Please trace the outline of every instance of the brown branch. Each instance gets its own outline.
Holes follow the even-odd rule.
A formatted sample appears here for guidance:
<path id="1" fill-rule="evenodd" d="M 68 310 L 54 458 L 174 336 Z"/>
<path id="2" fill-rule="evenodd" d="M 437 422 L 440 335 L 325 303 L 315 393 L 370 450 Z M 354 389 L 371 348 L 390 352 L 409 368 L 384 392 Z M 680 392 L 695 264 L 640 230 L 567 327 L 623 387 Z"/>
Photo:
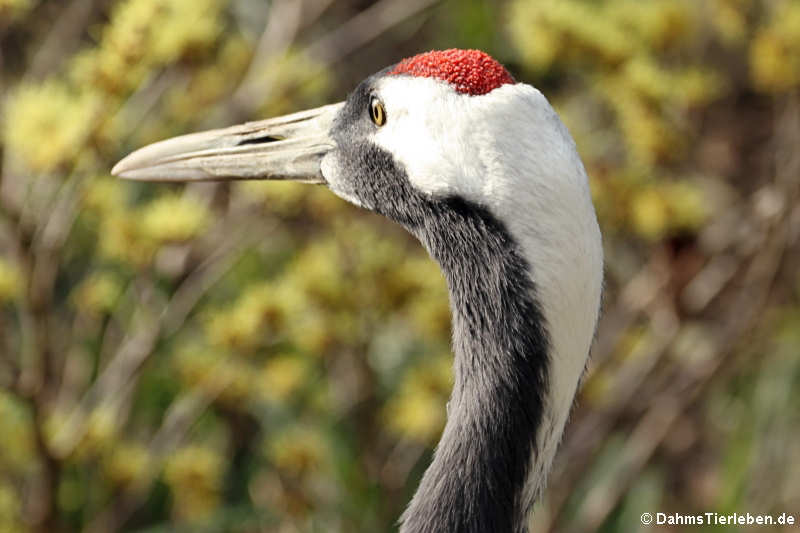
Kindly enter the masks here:
<path id="1" fill-rule="evenodd" d="M 35 53 L 25 74 L 25 78 L 34 81 L 40 80 L 51 74 L 58 69 L 63 60 L 72 53 L 80 44 L 80 37 L 84 32 L 92 15 L 95 11 L 96 5 L 106 0 L 74 0 L 59 12 L 52 27 L 46 34 L 42 44 Z"/>
<path id="2" fill-rule="evenodd" d="M 337 62 L 356 50 L 378 37 L 387 30 L 430 7 L 440 0 L 380 0 L 358 14 L 329 33 L 320 38 L 305 49 L 306 54 L 327 65 Z"/>
<path id="3" fill-rule="evenodd" d="M 273 57 L 283 55 L 294 40 L 301 26 L 304 2 L 296 0 L 282 0 L 272 3 L 269 13 L 267 23 L 257 45 L 253 59 L 239 86 L 234 92 L 230 100 L 231 108 L 240 112 L 249 113 L 268 98 L 272 83 L 265 83 L 262 74 Z"/>

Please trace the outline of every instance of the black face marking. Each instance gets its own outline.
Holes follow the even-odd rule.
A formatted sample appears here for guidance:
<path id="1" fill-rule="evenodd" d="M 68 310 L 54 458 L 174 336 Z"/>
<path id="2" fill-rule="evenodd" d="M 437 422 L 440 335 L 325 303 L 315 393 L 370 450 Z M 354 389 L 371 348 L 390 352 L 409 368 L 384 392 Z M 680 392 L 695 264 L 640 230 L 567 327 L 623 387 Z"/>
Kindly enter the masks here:
<path id="1" fill-rule="evenodd" d="M 459 198 L 432 198 L 415 189 L 391 154 L 369 141 L 374 127 L 367 112 L 373 77 L 355 89 L 331 130 L 337 145 L 337 159 L 349 193 L 369 208 L 403 225 L 423 243 L 433 258 L 439 263 L 448 282 L 453 323 L 455 384 L 448 408 L 448 421 L 436 454 L 403 518 L 402 533 L 492 532 L 519 533 L 526 531 L 524 519 L 532 502 L 523 500 L 523 490 L 535 445 L 536 430 L 542 422 L 548 377 L 548 337 L 527 262 L 506 227 L 486 209 Z"/>

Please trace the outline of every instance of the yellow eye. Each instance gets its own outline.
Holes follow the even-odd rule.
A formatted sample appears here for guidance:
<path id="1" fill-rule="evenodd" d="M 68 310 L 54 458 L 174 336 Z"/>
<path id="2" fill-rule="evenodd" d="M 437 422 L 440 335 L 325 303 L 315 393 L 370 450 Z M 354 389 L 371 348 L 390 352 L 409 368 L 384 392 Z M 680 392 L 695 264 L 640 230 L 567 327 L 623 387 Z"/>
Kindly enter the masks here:
<path id="1" fill-rule="evenodd" d="M 376 125 L 381 126 L 385 124 L 386 120 L 386 116 L 384 107 L 381 101 L 378 98 L 374 97 L 370 101 L 370 115 L 372 120 Z"/>

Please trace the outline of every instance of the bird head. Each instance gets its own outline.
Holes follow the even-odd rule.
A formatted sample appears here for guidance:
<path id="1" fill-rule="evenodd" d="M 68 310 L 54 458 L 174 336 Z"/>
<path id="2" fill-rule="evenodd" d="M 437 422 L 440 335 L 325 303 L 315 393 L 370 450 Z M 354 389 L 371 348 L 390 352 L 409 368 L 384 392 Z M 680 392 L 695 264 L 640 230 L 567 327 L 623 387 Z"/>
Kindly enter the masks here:
<path id="1" fill-rule="evenodd" d="M 570 137 L 543 95 L 536 88 L 516 82 L 504 67 L 482 51 L 453 49 L 420 54 L 380 71 L 361 82 L 346 101 L 272 119 L 173 138 L 140 149 L 119 162 L 111 172 L 123 178 L 150 181 L 188 181 L 250 179 L 287 180 L 324 184 L 340 197 L 393 219 L 418 234 L 431 205 L 458 198 L 487 209 L 500 219 L 514 218 L 518 212 L 531 209 L 531 198 L 548 199 L 550 192 L 578 187 L 580 195 L 586 195 L 584 172 Z M 558 208 L 549 200 L 541 202 L 544 210 Z"/>

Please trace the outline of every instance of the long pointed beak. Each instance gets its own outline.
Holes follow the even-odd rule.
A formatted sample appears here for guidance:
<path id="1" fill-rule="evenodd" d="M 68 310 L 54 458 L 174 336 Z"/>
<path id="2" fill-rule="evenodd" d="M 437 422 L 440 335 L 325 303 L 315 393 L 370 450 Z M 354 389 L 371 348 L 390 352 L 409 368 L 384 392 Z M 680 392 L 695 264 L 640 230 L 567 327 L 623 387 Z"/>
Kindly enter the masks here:
<path id="1" fill-rule="evenodd" d="M 325 183 L 320 167 L 323 156 L 335 146 L 329 134 L 335 116 L 344 104 L 342 102 L 279 117 L 225 128 L 180 136 L 151 144 L 132 153 L 116 164 L 112 170 L 113 175 L 130 180 L 175 182 L 186 181 L 237 180 L 261 179 L 266 180 L 290 180 L 308 183 Z"/>

